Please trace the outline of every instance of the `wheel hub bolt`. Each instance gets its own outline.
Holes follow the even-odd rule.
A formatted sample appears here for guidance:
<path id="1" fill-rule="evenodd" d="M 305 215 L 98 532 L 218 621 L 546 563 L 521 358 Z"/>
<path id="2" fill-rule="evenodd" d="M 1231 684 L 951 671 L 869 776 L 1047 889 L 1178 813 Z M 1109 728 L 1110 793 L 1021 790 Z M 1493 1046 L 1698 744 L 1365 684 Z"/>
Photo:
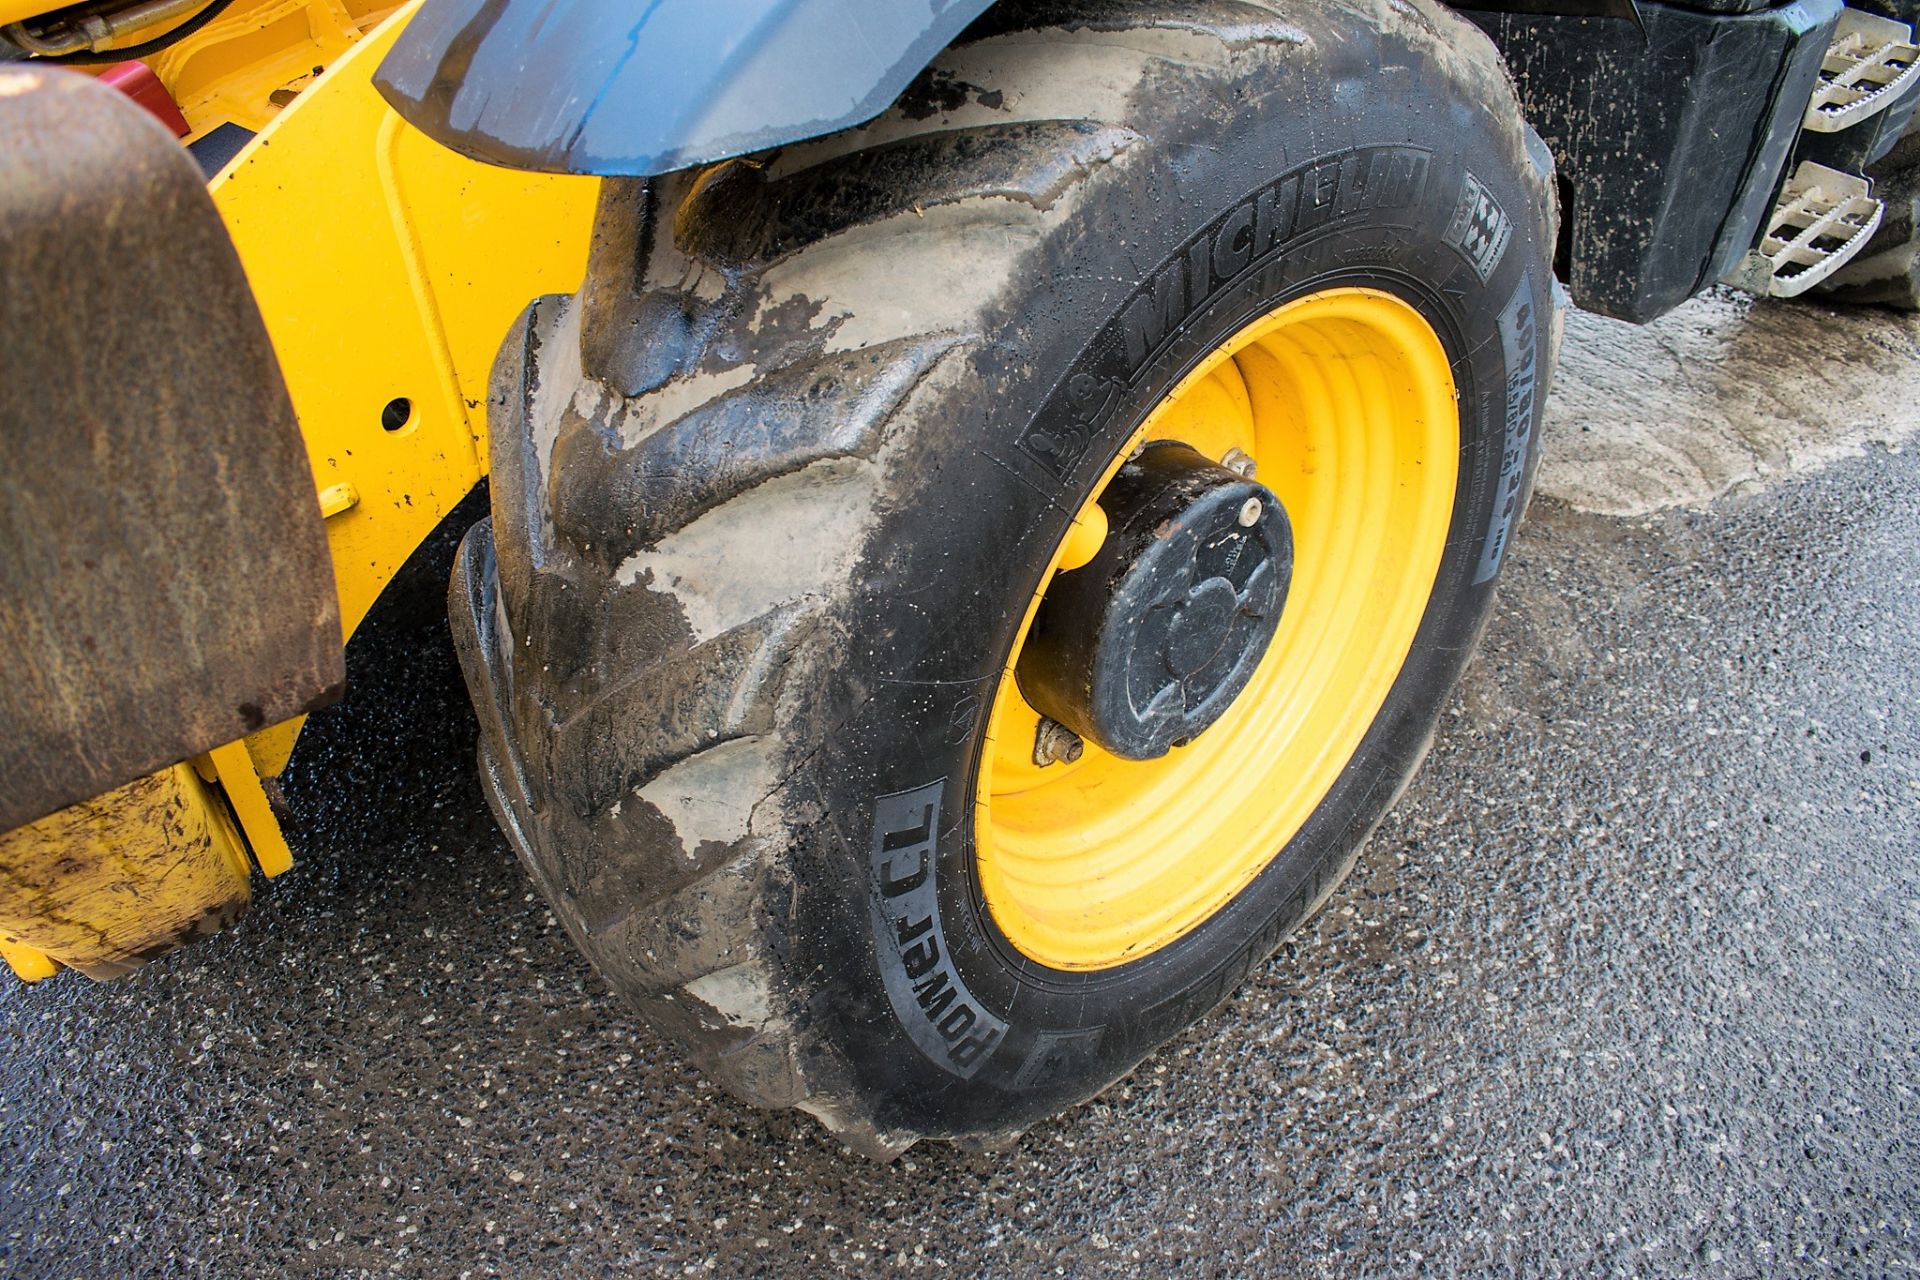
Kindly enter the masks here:
<path id="1" fill-rule="evenodd" d="M 1221 465 L 1226 469 L 1247 479 L 1256 478 L 1257 467 L 1255 459 L 1248 453 L 1236 447 L 1228 450 L 1222 459 Z"/>
<path id="2" fill-rule="evenodd" d="M 1237 517 L 1237 522 L 1241 527 L 1250 528 L 1258 522 L 1263 510 L 1262 504 L 1258 498 L 1248 498 L 1240 507 Z"/>
<path id="3" fill-rule="evenodd" d="M 1034 748 L 1033 759 L 1036 766 L 1045 767 L 1054 763 L 1073 763 L 1082 757 L 1084 744 L 1080 736 L 1066 726 L 1044 715 L 1039 721 Z"/>

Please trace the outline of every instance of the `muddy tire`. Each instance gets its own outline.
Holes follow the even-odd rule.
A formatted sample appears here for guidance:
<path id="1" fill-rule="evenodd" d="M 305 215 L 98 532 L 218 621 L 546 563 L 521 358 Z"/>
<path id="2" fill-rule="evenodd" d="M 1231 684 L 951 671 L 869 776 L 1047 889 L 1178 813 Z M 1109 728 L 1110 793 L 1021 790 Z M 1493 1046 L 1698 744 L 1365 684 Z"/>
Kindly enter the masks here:
<path id="1" fill-rule="evenodd" d="M 465 541 L 453 588 L 456 637 L 483 724 L 482 771 L 496 814 L 556 913 L 608 981 L 730 1091 L 758 1105 L 803 1108 L 859 1149 L 884 1155 L 924 1136 L 995 1139 L 1092 1095 L 1223 999 L 1333 887 L 1415 767 L 1487 614 L 1495 575 L 1531 482 L 1550 337 L 1551 179 L 1494 50 L 1477 30 L 1430 3 L 1178 4 L 1001 6 L 871 126 L 703 172 L 608 188 L 582 293 L 535 302 L 504 347 L 491 404 L 493 515 Z M 1312 814 L 1226 903 L 1136 959 L 1056 968 L 1010 945 L 984 901 L 974 863 L 974 791 L 1002 676 L 1076 514 L 1131 449 L 1152 406 L 1251 318 L 1327 290 L 1388 299 L 1439 335 L 1459 407 L 1431 593 L 1403 663 Z"/>

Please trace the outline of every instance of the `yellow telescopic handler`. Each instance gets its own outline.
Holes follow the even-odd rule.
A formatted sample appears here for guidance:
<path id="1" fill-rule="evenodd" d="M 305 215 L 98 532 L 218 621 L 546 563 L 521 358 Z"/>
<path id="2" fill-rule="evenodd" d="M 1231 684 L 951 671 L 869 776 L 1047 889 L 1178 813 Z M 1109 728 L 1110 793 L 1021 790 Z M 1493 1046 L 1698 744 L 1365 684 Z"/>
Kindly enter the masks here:
<path id="1" fill-rule="evenodd" d="M 1710 286 L 1915 306 L 1919 0 L 830 0 L 408 0 L 0 0 L 0 664 L 0 954 L 21 980 L 120 976 L 240 917 L 254 881 L 292 866 L 281 785 L 310 715 L 347 696 L 344 653 L 402 567 L 485 481 L 491 513 L 460 533 L 447 613 L 480 726 L 479 772 L 495 818 L 555 914 L 609 983 L 716 1081 L 756 1105 L 804 1109 L 849 1144 L 883 1158 L 924 1137 L 993 1143 L 1100 1090 L 1219 1003 L 1332 893 L 1421 760 L 1482 629 L 1531 488 L 1564 307 L 1647 322 Z"/>

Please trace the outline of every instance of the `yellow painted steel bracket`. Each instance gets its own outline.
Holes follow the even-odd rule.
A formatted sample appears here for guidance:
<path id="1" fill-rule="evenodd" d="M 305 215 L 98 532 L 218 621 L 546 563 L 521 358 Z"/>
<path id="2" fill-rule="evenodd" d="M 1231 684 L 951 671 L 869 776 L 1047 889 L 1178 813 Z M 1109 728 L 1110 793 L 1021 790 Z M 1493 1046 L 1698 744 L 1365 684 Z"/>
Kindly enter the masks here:
<path id="1" fill-rule="evenodd" d="M 371 86 L 371 73 L 417 6 L 407 4 L 360 36 L 384 11 L 353 0 L 271 0 L 236 8 L 154 63 L 199 136 L 224 117 L 260 131 L 210 185 L 259 305 L 299 421 L 326 523 L 343 632 L 350 635 L 406 559 L 485 474 L 486 386 L 498 345 L 516 315 L 534 296 L 576 289 L 582 277 L 598 180 L 495 169 L 458 156 L 405 125 Z M 142 958 L 141 928 L 160 951 L 236 916 L 247 900 L 243 841 L 265 875 L 279 874 L 292 862 L 269 795 L 302 727 L 296 718 L 0 837 L 0 871 L 64 864 L 61 921 L 0 922 L 0 954 L 23 980 L 46 977 L 59 961 L 108 977 Z M 199 902 L 188 918 L 159 920 L 138 887 L 161 849 L 192 865 L 201 892 L 163 895 L 169 903 Z"/>

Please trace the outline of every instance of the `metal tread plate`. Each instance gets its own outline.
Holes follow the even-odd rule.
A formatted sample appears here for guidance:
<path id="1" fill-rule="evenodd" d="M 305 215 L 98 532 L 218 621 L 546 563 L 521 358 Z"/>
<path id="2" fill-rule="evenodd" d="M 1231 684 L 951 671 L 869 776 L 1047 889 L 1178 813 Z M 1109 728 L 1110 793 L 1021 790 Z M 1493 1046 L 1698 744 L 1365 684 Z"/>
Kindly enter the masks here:
<path id="1" fill-rule="evenodd" d="M 1803 161 L 1784 187 L 1758 247 L 1746 259 L 1733 282 L 1757 292 L 1777 297 L 1793 297 L 1805 291 L 1840 269 L 1864 248 L 1881 222 L 1885 204 L 1872 195 L 1869 180 Z"/>
<path id="2" fill-rule="evenodd" d="M 1843 130 L 1893 104 L 1908 87 L 1920 80 L 1920 49 L 1915 46 L 1912 29 L 1906 24 L 1848 7 L 1842 14 L 1824 58 L 1818 82 L 1804 120 L 1804 127 L 1812 132 L 1829 133 Z"/>

